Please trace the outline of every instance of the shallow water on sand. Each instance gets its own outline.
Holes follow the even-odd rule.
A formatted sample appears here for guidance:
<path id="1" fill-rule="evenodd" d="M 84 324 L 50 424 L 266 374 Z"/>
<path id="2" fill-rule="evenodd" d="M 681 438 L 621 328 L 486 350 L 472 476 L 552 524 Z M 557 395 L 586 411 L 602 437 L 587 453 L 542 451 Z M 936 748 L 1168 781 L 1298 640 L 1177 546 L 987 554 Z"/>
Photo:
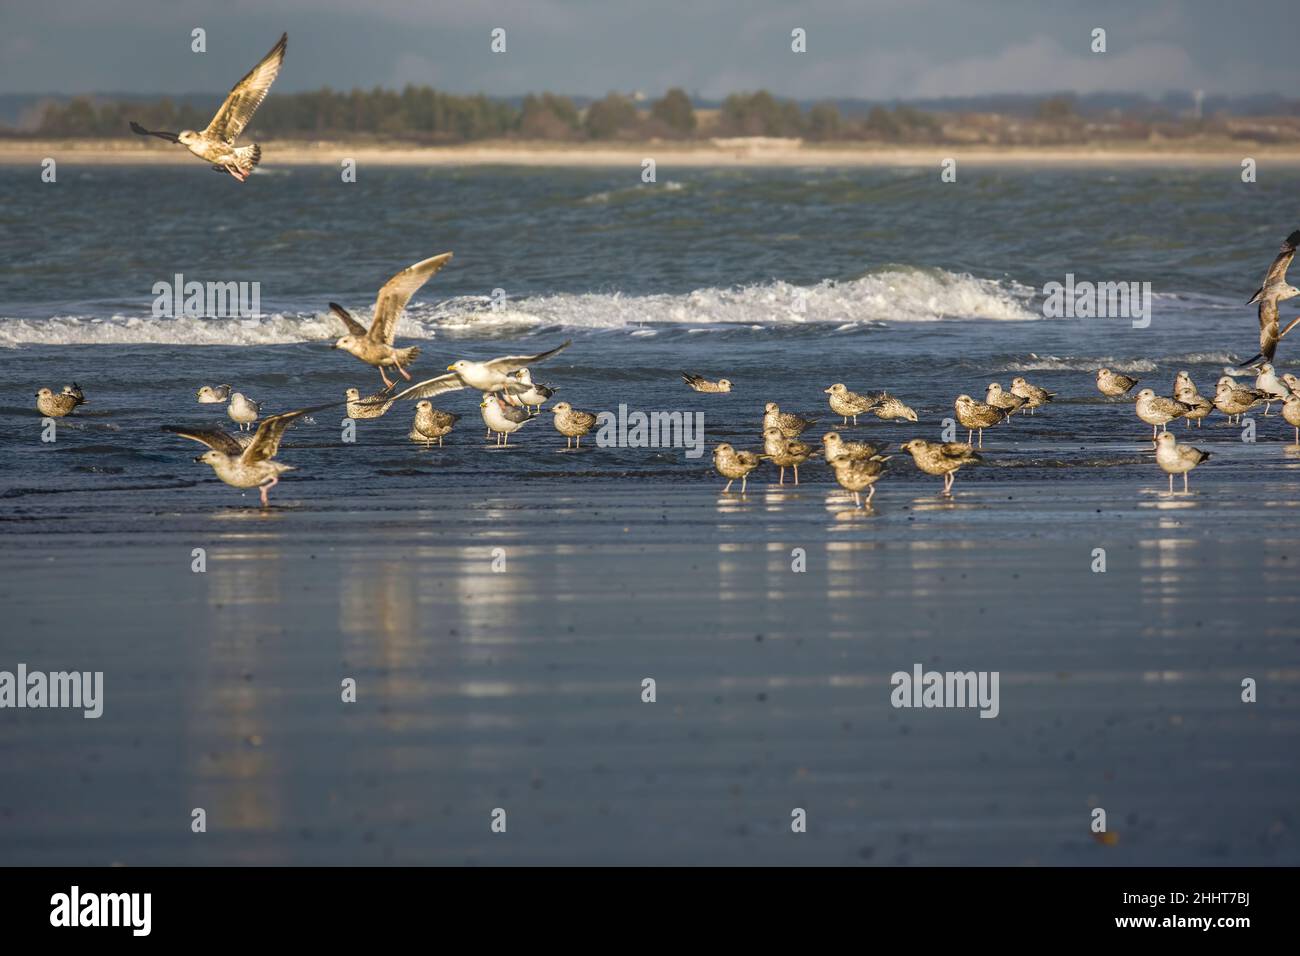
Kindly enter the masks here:
<path id="1" fill-rule="evenodd" d="M 877 514 L 861 516 L 823 484 L 721 497 L 711 488 L 583 489 L 545 480 L 519 488 L 497 481 L 471 492 L 415 492 L 403 510 L 372 498 L 329 510 L 297 498 L 268 515 L 176 490 L 157 493 L 149 521 L 109 514 L 104 533 L 6 536 L 0 568 L 13 660 L 105 671 L 105 716 L 90 722 L 71 712 L 9 711 L 0 738 L 11 758 L 0 769 L 0 833 L 9 862 L 946 863 L 1140 864 L 1295 863 L 1296 726 L 1300 665 L 1294 592 L 1295 538 L 1275 532 L 1244 534 L 1290 518 L 1289 477 L 1264 484 L 1265 499 L 1241 500 L 1218 482 L 1170 500 L 1135 480 L 1121 505 L 1110 482 L 968 484 L 951 503 L 934 496 L 934 483 L 902 479 L 877 494 Z M 999 713 L 891 708 L 889 675 L 919 663 L 933 670 L 998 670 Z M 1091 807 L 1104 806 L 1120 843 L 1104 847 L 1088 834 Z M 185 828 L 192 806 L 208 810 L 209 832 L 200 840 Z M 797 840 L 788 831 L 791 808 L 807 809 L 810 832 Z M 507 809 L 507 837 L 489 833 L 489 813 Z M 357 679 L 358 703 L 338 703 L 342 678 Z M 1245 676 L 1259 681 L 1259 703 L 1239 702 Z M 207 573 L 191 573 L 191 548 L 207 549 Z M 641 702 L 643 678 L 656 679 L 657 702 Z M 807 571 L 791 572 L 793 548 L 805 550 Z M 1097 547 L 1106 548 L 1107 572 L 1091 572 Z"/>
<path id="2" fill-rule="evenodd" d="M 0 597 L 8 618 L 0 666 L 105 671 L 105 713 L 0 710 L 0 860 L 13 863 L 390 862 L 1296 864 L 1300 655 L 1295 596 L 1300 460 L 1278 415 L 1255 417 L 1255 443 L 1217 414 L 1190 436 L 1213 457 L 1191 475 L 1191 494 L 1170 496 L 1130 404 L 1097 396 L 1092 372 L 1106 363 L 1167 394 L 1182 367 L 1208 392 L 1225 365 L 1254 353 L 1254 314 L 1243 303 L 1288 225 L 1256 215 L 1300 184 L 1294 171 L 1245 188 L 1228 172 L 968 170 L 959 189 L 920 172 L 684 171 L 658 192 L 604 171 L 374 171 L 346 191 L 324 170 L 281 169 L 237 189 L 201 170 L 63 170 L 58 188 L 38 191 L 13 168 L 0 172 Z M 442 450 L 409 444 L 410 408 L 358 425 L 356 443 L 342 441 L 342 408 L 319 412 L 288 431 L 280 457 L 297 468 L 273 492 L 270 513 L 191 460 L 201 449 L 158 426 L 224 422 L 224 408 L 193 403 L 198 385 L 230 382 L 275 411 L 335 399 L 379 376 L 325 345 L 342 331 L 323 312 L 330 299 L 366 312 L 378 284 L 403 265 L 448 247 L 458 256 L 416 299 L 399 336 L 425 349 L 414 372 L 431 376 L 451 361 L 574 344 L 536 372 L 580 409 L 703 412 L 706 440 L 755 448 L 764 401 L 823 418 L 809 436 L 837 426 L 821 391 L 833 381 L 898 393 L 921 420 L 839 428 L 853 439 L 937 438 L 954 396 L 1021 374 L 1059 394 L 1053 406 L 985 433 L 985 464 L 960 472 L 952 502 L 898 454 L 868 514 L 854 511 L 823 465 L 809 464 L 795 489 L 761 468 L 745 497 L 722 494 L 707 449 L 590 447 L 567 453 L 546 412 L 500 450 L 483 442 L 474 393 L 442 395 L 437 404 L 466 416 Z M 1150 328 L 1119 320 L 1043 320 L 1034 290 L 1066 276 L 1152 282 L 1157 296 Z M 202 280 L 261 280 L 263 320 L 153 319 L 150 286 L 178 271 Z M 889 675 L 924 668 L 1000 672 L 1000 712 L 894 709 Z M 44 443 L 31 392 L 77 380 L 91 401 Z M 676 378 L 684 368 L 734 380 L 732 395 L 697 396 Z M 1105 807 L 1118 843 L 1103 846 L 1088 831 L 1093 806 Z M 158 211 L 208 208 L 220 199 L 222 214 L 208 221 Z M 208 810 L 209 833 L 189 833 L 190 809 Z M 808 833 L 790 834 L 791 808 L 808 810 Z M 489 833 L 494 807 L 508 810 L 507 835 Z M 357 703 L 339 703 L 342 678 L 358 680 Z M 1245 677 L 1258 681 L 1258 703 L 1240 702 Z M 657 680 L 657 702 L 640 701 L 644 677 Z M 207 572 L 191 572 L 192 549 L 206 549 Z M 485 299 L 500 286 L 510 305 L 494 312 Z"/>

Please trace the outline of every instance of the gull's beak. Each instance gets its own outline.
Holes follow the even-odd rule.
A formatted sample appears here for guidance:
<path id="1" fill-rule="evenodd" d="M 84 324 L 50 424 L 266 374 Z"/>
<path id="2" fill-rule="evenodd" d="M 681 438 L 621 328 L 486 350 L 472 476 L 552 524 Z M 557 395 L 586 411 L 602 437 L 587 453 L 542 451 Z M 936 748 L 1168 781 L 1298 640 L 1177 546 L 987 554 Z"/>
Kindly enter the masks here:
<path id="1" fill-rule="evenodd" d="M 826 394 L 828 394 L 832 393 L 833 389 L 831 388 L 827 388 L 822 391 Z"/>
<path id="2" fill-rule="evenodd" d="M 448 370 L 454 370 L 454 365 L 449 365 L 445 368 Z"/>
<path id="3" fill-rule="evenodd" d="M 193 458 L 195 459 L 192 460 L 197 463 L 202 461 L 203 460 L 201 456 Z"/>

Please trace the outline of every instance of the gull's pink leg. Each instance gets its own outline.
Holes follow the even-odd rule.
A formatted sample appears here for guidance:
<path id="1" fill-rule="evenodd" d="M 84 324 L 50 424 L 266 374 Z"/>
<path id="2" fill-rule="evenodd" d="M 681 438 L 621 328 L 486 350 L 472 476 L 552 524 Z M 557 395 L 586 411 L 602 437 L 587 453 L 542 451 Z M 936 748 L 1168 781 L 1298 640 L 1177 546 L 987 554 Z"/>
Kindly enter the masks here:
<path id="1" fill-rule="evenodd" d="M 386 388 L 392 388 L 395 384 L 389 380 L 385 373 L 383 365 L 378 367 L 380 372 L 381 376 Z"/>
<path id="2" fill-rule="evenodd" d="M 264 485 L 260 486 L 262 508 L 269 508 L 268 491 L 278 483 L 278 476 L 273 478 L 270 482 Z"/>

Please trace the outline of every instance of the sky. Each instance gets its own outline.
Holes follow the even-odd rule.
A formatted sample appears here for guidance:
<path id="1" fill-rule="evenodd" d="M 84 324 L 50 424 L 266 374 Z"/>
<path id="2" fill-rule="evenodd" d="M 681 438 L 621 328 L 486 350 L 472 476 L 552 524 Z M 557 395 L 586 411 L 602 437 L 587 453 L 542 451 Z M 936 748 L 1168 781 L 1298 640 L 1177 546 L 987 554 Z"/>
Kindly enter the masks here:
<path id="1" fill-rule="evenodd" d="M 588 0 L 0 0 L 0 93 L 223 93 L 288 30 L 287 61 L 275 88 L 282 91 L 424 84 L 450 92 L 510 95 L 540 91 L 596 96 L 612 91 L 657 95 L 676 85 L 706 99 L 761 88 L 789 97 L 917 98 L 1002 93 L 1129 91 L 1153 94 L 1201 88 L 1212 94 L 1296 93 L 1300 72 L 1298 8 L 1278 0 L 1147 2 L 1138 0 Z M 191 52 L 191 30 L 206 29 L 207 53 Z M 806 30 L 807 52 L 791 52 L 791 30 Z M 1106 29 L 1106 53 L 1091 52 L 1092 30 Z M 506 52 L 490 51 L 492 29 L 505 29 Z"/>

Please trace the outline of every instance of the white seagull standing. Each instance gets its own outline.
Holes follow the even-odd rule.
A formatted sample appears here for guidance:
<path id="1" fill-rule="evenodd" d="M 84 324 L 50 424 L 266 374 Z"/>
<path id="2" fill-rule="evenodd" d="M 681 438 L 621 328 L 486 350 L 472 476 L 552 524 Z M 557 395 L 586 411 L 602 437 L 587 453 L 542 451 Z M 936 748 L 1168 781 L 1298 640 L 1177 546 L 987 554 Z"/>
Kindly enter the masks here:
<path id="1" fill-rule="evenodd" d="M 1169 494 L 1173 495 L 1173 476 L 1180 473 L 1184 479 L 1184 493 L 1188 493 L 1188 473 L 1202 462 L 1207 460 L 1212 456 L 1203 450 L 1187 445 L 1178 445 L 1175 436 L 1171 433 L 1165 432 L 1158 437 L 1156 447 L 1156 460 L 1161 469 L 1166 472 L 1169 478 Z"/>
<path id="2" fill-rule="evenodd" d="M 240 425 L 241 431 L 250 426 L 258 419 L 260 412 L 260 403 L 247 398 L 242 393 L 236 392 L 230 395 L 227 413 L 230 418 Z"/>
<path id="3" fill-rule="evenodd" d="M 179 134 L 148 130 L 132 121 L 129 128 L 139 135 L 154 136 L 185 146 L 192 154 L 211 164 L 214 170 L 227 172 L 241 182 L 245 182 L 260 160 L 261 152 L 258 144 L 235 148 L 235 143 L 266 96 L 280 69 L 287 45 L 287 32 L 257 65 L 234 86 L 206 129 L 202 131 L 182 130 Z"/>
<path id="4" fill-rule="evenodd" d="M 524 410 L 503 405 L 496 394 L 488 393 L 483 396 L 480 406 L 483 419 L 490 433 L 497 433 L 497 445 L 508 445 L 508 435 L 518 430 L 535 416 Z"/>
<path id="5" fill-rule="evenodd" d="M 526 367 L 508 374 L 503 397 L 508 404 L 518 407 L 535 406 L 540 413 L 541 405 L 553 396 L 555 389 L 532 380 L 530 370 Z"/>
<path id="6" fill-rule="evenodd" d="M 1255 382 L 1255 388 L 1269 396 L 1266 400 L 1266 406 L 1263 415 L 1268 417 L 1272 402 L 1278 401 L 1284 402 L 1291 393 L 1290 388 L 1279 379 L 1272 365 L 1266 362 L 1260 366 L 1260 370 Z"/>
<path id="7" fill-rule="evenodd" d="M 226 402 L 229 398 L 231 393 L 231 386 L 227 384 L 215 386 L 202 386 L 196 391 L 197 402 L 207 404 L 218 404 Z"/>

